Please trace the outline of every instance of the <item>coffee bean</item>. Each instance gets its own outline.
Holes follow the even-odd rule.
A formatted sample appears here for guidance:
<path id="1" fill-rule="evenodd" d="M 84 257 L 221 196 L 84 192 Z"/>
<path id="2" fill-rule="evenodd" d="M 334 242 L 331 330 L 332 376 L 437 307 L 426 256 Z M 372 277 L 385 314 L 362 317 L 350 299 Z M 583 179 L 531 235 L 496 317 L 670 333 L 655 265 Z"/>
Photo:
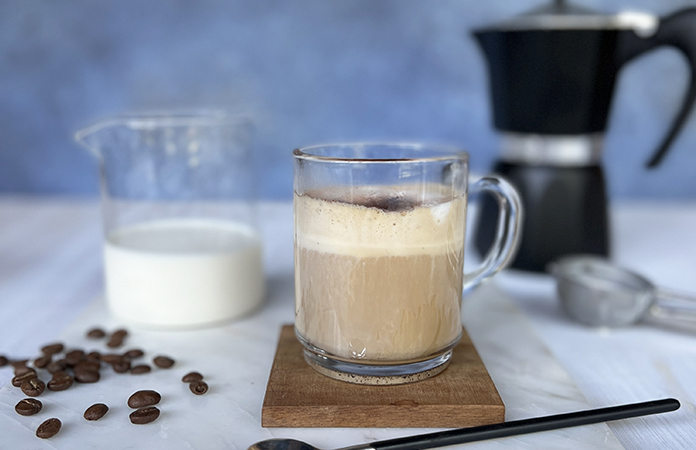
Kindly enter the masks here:
<path id="1" fill-rule="evenodd" d="M 131 423 L 136 424 L 145 424 L 150 423 L 157 419 L 160 414 L 160 410 L 152 405 L 148 407 L 142 408 L 132 412 L 129 416 Z"/>
<path id="2" fill-rule="evenodd" d="M 52 391 L 60 391 L 65 390 L 71 387 L 74 381 L 73 377 L 66 372 L 56 372 L 53 376 L 52 380 L 49 381 L 47 385 L 48 389 Z"/>
<path id="3" fill-rule="evenodd" d="M 104 416 L 108 411 L 109 409 L 107 405 L 100 403 L 92 405 L 84 412 L 84 418 L 89 421 L 93 421 L 98 420 Z"/>
<path id="4" fill-rule="evenodd" d="M 130 371 L 131 374 L 142 374 L 147 373 L 151 371 L 151 367 L 150 366 L 145 364 L 141 364 L 131 368 Z"/>
<path id="5" fill-rule="evenodd" d="M 57 381 L 69 378 L 72 378 L 70 374 L 68 372 L 64 371 L 61 371 L 57 372 L 52 375 L 52 379 Z"/>
<path id="6" fill-rule="evenodd" d="M 111 348 L 115 348 L 119 347 L 123 344 L 123 340 L 127 337 L 128 333 L 125 329 L 118 329 L 111 334 L 109 340 L 106 345 Z"/>
<path id="7" fill-rule="evenodd" d="M 10 362 L 10 363 L 15 370 L 19 368 L 26 368 L 29 361 L 28 359 L 24 359 L 22 360 L 18 360 Z"/>
<path id="8" fill-rule="evenodd" d="M 36 397 L 42 394 L 46 387 L 45 383 L 38 378 L 33 378 L 22 382 L 20 388 L 24 394 L 30 397 Z"/>
<path id="9" fill-rule="evenodd" d="M 132 359 L 136 359 L 141 357 L 145 354 L 142 350 L 138 349 L 133 349 L 126 352 L 125 352 L 123 356 L 132 360 Z"/>
<path id="10" fill-rule="evenodd" d="M 100 328 L 93 328 L 87 332 L 87 337 L 93 339 L 99 339 L 103 338 L 107 335 L 106 334 L 104 330 Z"/>
<path id="11" fill-rule="evenodd" d="M 19 414 L 25 416 L 30 416 L 36 414 L 40 412 L 42 408 L 42 402 L 36 399 L 32 398 L 26 398 L 19 401 L 15 407 L 15 411 Z"/>
<path id="12" fill-rule="evenodd" d="M 37 368 L 45 368 L 51 363 L 52 359 L 52 355 L 45 355 L 45 356 L 35 359 L 33 365 Z"/>
<path id="13" fill-rule="evenodd" d="M 20 375 L 15 376 L 11 381 L 11 384 L 15 387 L 20 387 L 23 382 L 37 377 L 37 376 L 36 372 L 32 369 L 31 370 Z"/>
<path id="14" fill-rule="evenodd" d="M 101 355 L 100 353 L 96 351 L 93 351 L 86 355 L 86 359 L 87 361 L 100 362 L 101 360 Z"/>
<path id="15" fill-rule="evenodd" d="M 66 360 L 62 359 L 60 360 L 54 361 L 48 364 L 46 368 L 50 373 L 54 374 L 58 372 L 64 371 L 67 366 Z"/>
<path id="16" fill-rule="evenodd" d="M 6 356 L 0 355 L 0 367 L 6 366 L 9 362 L 9 361 Z"/>
<path id="17" fill-rule="evenodd" d="M 122 339 L 113 338 L 113 336 L 107 343 L 106 345 L 111 348 L 117 348 L 124 344 Z"/>
<path id="18" fill-rule="evenodd" d="M 101 356 L 102 361 L 103 361 L 109 364 L 113 364 L 117 362 L 121 362 L 123 360 L 123 356 L 118 354 L 105 354 Z"/>
<path id="19" fill-rule="evenodd" d="M 118 329 L 112 333 L 111 338 L 117 338 L 122 340 L 123 339 L 128 336 L 128 334 L 127 330 L 123 329 Z"/>
<path id="20" fill-rule="evenodd" d="M 114 371 L 118 373 L 125 373 L 129 371 L 131 367 L 131 365 L 130 361 L 126 360 L 122 360 L 117 362 L 112 365 Z"/>
<path id="21" fill-rule="evenodd" d="M 194 381 L 189 384 L 189 389 L 190 387 L 191 392 L 197 395 L 201 395 L 205 394 L 208 390 L 208 385 L 203 381 Z"/>
<path id="22" fill-rule="evenodd" d="M 99 362 L 85 360 L 80 362 L 76 365 L 73 368 L 74 371 L 83 371 L 87 370 L 92 371 L 99 371 L 100 367 L 101 367 Z"/>
<path id="23" fill-rule="evenodd" d="M 61 421 L 56 418 L 50 418 L 45 421 L 37 428 L 36 435 L 38 437 L 44 439 L 50 438 L 54 436 L 59 432 L 62 425 Z"/>
<path id="24" fill-rule="evenodd" d="M 36 373 L 34 369 L 26 366 L 19 366 L 14 369 L 14 372 L 15 376 L 21 376 L 25 374 L 33 372 Z"/>
<path id="25" fill-rule="evenodd" d="M 134 408 L 140 408 L 148 406 L 152 406 L 157 404 L 161 401 L 161 396 L 158 392 L 151 390 L 143 390 L 136 392 L 130 396 L 127 403 L 129 407 Z"/>
<path id="26" fill-rule="evenodd" d="M 174 360 L 166 356 L 156 356 L 153 361 L 155 365 L 161 368 L 169 368 L 173 366 L 175 362 Z"/>
<path id="27" fill-rule="evenodd" d="M 42 353 L 45 355 L 53 355 L 59 353 L 61 353 L 64 349 L 64 345 L 61 343 L 54 343 L 45 346 L 41 348 Z"/>
<path id="28" fill-rule="evenodd" d="M 74 366 L 83 361 L 86 360 L 86 356 L 83 350 L 77 349 L 66 353 L 65 358 L 66 364 L 69 366 Z"/>
<path id="29" fill-rule="evenodd" d="M 100 381 L 100 374 L 98 371 L 86 370 L 75 371 L 75 375 L 74 377 L 76 382 L 83 383 L 94 383 Z"/>
<path id="30" fill-rule="evenodd" d="M 204 376 L 197 372 L 191 372 L 187 374 L 182 378 L 183 383 L 184 382 L 189 383 L 202 380 Z"/>

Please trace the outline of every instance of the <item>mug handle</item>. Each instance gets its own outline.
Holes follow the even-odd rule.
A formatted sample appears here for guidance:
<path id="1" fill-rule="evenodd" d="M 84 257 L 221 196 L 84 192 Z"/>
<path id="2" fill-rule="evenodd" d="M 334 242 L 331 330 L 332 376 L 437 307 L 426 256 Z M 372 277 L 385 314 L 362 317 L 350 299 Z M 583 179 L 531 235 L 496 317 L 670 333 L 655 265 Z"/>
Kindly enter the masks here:
<path id="1" fill-rule="evenodd" d="M 496 175 L 490 175 L 480 179 L 472 185 L 469 194 L 482 193 L 490 193 L 498 203 L 499 211 L 495 239 L 489 251 L 478 269 L 469 274 L 464 274 L 463 290 L 466 291 L 476 286 L 489 277 L 508 266 L 516 254 L 521 239 L 523 212 L 521 201 L 518 192 L 511 184 L 501 177 Z"/>

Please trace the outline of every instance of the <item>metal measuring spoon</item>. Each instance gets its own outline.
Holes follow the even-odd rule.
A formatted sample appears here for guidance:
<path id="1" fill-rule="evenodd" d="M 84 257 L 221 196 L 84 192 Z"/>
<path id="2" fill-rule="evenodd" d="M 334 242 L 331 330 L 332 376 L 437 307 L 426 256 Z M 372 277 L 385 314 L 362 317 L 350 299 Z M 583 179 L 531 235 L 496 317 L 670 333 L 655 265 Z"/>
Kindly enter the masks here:
<path id="1" fill-rule="evenodd" d="M 380 441 L 348 447 L 339 450 L 419 450 L 491 439 L 598 423 L 667 412 L 679 409 L 680 405 L 679 401 L 675 399 L 663 399 L 652 401 L 630 404 L 520 420 L 438 432 Z M 292 439 L 269 439 L 251 445 L 247 450 L 320 450 L 307 443 Z"/>
<path id="2" fill-rule="evenodd" d="M 562 258 L 549 265 L 549 272 L 557 279 L 557 291 L 563 308 L 575 320 L 589 325 L 612 327 L 629 325 L 642 320 L 663 325 L 689 329 L 696 332 L 696 298 L 671 292 L 656 287 L 644 277 L 631 271 L 618 267 L 601 257 L 586 255 L 575 255 Z"/>

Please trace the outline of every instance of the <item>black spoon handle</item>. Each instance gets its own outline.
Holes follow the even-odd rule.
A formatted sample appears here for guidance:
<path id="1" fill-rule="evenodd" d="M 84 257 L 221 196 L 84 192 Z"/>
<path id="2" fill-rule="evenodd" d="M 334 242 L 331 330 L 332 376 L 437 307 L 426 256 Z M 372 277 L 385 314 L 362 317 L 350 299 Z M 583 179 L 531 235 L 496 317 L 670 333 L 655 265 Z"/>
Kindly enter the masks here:
<path id="1" fill-rule="evenodd" d="M 674 399 L 658 400 L 575 412 L 473 427 L 426 434 L 374 442 L 369 445 L 376 450 L 418 450 L 504 437 L 578 426 L 661 413 L 677 410 L 680 406 L 679 400 Z"/>

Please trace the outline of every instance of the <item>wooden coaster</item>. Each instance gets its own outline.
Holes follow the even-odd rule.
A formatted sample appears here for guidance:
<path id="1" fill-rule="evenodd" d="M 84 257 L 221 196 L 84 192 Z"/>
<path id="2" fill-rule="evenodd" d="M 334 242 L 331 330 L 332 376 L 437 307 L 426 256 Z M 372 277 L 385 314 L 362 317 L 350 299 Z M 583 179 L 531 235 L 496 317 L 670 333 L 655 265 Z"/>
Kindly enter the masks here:
<path id="1" fill-rule="evenodd" d="M 268 383 L 262 411 L 262 427 L 339 427 L 450 428 L 482 425 L 504 421 L 505 407 L 488 373 L 465 330 L 460 342 L 454 350 L 449 367 L 440 374 L 426 380 L 408 384 L 389 386 L 368 386 L 339 381 L 320 374 L 311 368 L 304 360 L 302 346 L 296 338 L 292 324 L 282 327 L 277 351 Z"/>

